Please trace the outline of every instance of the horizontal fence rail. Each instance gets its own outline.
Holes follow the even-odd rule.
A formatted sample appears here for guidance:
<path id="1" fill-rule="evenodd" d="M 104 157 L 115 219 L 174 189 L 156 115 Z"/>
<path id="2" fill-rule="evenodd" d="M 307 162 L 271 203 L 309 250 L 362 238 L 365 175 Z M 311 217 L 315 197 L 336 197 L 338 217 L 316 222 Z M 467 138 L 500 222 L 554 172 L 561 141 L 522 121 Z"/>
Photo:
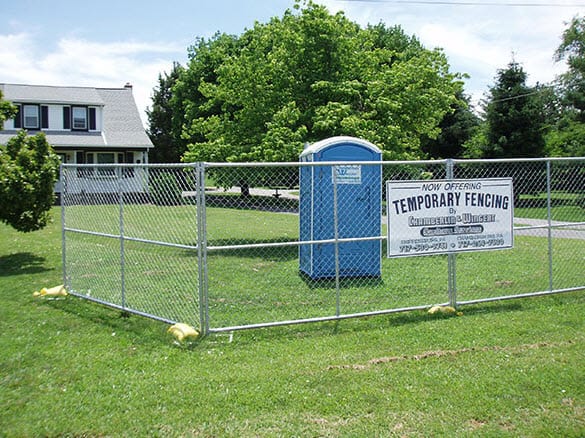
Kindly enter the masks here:
<path id="1" fill-rule="evenodd" d="M 201 329 L 204 333 L 349 318 L 424 309 L 436 304 L 464 305 L 585 289 L 584 261 L 585 247 L 585 158 L 565 159 L 499 160 L 448 160 L 405 162 L 335 161 L 288 163 L 204 163 L 161 165 L 62 165 L 60 182 L 64 281 L 71 294 L 126 311 L 168 322 L 185 322 Z M 487 180 L 512 181 L 513 243 L 510 248 L 481 247 L 500 242 L 499 238 L 471 240 L 479 251 L 457 252 L 441 242 L 434 253 L 407 257 L 388 256 L 388 196 L 386 182 L 447 181 L 461 180 L 480 181 Z M 399 236 L 413 230 L 392 228 L 390 235 Z"/>

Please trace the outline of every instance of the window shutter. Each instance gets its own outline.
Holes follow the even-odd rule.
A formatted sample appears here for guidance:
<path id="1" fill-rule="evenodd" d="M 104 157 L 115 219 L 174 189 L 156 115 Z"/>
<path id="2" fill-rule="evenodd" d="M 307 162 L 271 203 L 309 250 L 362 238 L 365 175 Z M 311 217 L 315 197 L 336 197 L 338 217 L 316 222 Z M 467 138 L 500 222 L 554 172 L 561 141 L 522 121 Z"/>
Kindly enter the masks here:
<path id="1" fill-rule="evenodd" d="M 49 125 L 48 106 L 41 106 L 41 128 L 44 129 L 48 129 L 49 127 Z"/>
<path id="2" fill-rule="evenodd" d="M 22 128 L 22 107 L 21 105 L 17 105 L 17 113 L 14 118 L 14 127 L 15 129 L 19 129 Z"/>
<path id="3" fill-rule="evenodd" d="M 89 108 L 89 130 L 96 130 L 96 109 L 94 108 Z"/>
<path id="4" fill-rule="evenodd" d="M 83 151 L 76 151 L 76 164 L 84 164 L 85 159 L 85 155 Z M 79 177 L 83 177 L 86 172 L 86 169 L 80 168 L 78 166 L 77 171 L 77 176 Z"/>
<path id="5" fill-rule="evenodd" d="M 64 107 L 63 108 L 63 128 L 66 129 L 71 129 L 71 122 L 70 111 L 70 107 L 66 106 Z"/>

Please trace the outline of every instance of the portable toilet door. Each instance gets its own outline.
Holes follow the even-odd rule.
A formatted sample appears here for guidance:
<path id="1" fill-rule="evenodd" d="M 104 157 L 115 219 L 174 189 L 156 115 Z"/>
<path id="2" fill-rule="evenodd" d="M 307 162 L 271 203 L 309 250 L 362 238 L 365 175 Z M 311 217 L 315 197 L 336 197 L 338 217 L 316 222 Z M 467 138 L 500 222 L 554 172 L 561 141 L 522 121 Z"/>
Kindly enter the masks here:
<path id="1" fill-rule="evenodd" d="M 301 166 L 300 173 L 300 240 L 313 242 L 300 245 L 299 254 L 300 271 L 314 279 L 335 277 L 338 271 L 340 277 L 379 277 L 381 273 L 381 242 L 378 238 L 381 233 L 381 165 L 373 162 L 381 162 L 381 151 L 373 144 L 365 140 L 352 137 L 334 137 L 317 142 L 306 148 L 300 156 L 301 163 L 340 162 L 340 164 L 311 165 Z M 331 242 L 332 239 L 348 239 L 341 242 Z M 330 241 L 323 243 L 314 241 Z"/>

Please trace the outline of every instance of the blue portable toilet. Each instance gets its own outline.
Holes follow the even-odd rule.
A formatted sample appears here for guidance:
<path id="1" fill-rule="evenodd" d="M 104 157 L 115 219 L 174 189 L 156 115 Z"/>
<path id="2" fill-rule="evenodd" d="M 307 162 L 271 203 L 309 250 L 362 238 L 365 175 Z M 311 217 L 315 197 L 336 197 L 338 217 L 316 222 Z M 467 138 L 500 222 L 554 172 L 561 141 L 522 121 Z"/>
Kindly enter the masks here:
<path id="1" fill-rule="evenodd" d="M 300 163 L 340 162 L 339 166 L 335 164 L 300 166 L 300 241 L 314 241 L 336 239 L 357 239 L 350 241 L 338 242 L 337 249 L 335 242 L 300 244 L 299 255 L 300 271 L 313 279 L 336 277 L 338 259 L 339 277 L 379 277 L 381 273 L 381 240 L 359 240 L 360 238 L 379 237 L 381 232 L 381 164 L 354 164 L 350 162 L 381 162 L 381 150 L 367 140 L 343 136 L 329 138 L 313 144 L 305 149 L 300 156 Z M 334 228 L 337 222 L 337 234 Z"/>

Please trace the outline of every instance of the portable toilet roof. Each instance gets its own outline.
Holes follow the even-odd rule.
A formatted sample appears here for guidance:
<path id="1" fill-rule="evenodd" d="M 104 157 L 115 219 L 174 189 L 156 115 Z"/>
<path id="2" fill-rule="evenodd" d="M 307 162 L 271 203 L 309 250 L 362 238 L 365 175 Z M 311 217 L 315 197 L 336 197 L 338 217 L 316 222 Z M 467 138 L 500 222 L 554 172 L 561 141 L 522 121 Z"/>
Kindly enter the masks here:
<path id="1" fill-rule="evenodd" d="M 381 150 L 377 146 L 366 140 L 349 136 L 334 136 L 314 143 L 305 148 L 299 157 L 302 161 L 306 160 L 310 156 L 316 155 L 333 147 L 341 146 L 345 144 L 354 148 L 355 146 L 362 147 L 374 153 L 381 154 Z M 339 154 L 340 150 L 337 150 L 335 160 L 338 161 L 345 159 L 352 159 L 351 155 L 346 157 Z"/>

